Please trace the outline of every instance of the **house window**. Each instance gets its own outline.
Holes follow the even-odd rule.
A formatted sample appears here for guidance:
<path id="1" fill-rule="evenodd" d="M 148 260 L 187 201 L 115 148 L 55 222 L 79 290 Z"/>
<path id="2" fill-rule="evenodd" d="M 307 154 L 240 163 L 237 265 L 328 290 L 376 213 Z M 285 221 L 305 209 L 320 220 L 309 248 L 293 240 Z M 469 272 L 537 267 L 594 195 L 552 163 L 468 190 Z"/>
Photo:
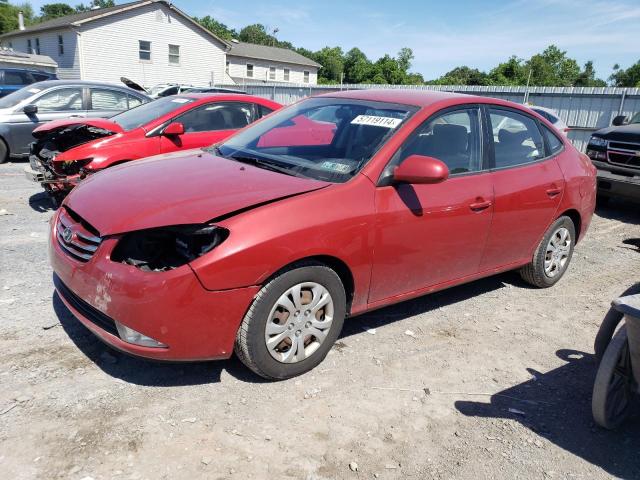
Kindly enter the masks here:
<path id="1" fill-rule="evenodd" d="M 284 81 L 289 81 L 290 79 L 290 69 L 285 68 L 283 72 L 283 75 Z"/>
<path id="2" fill-rule="evenodd" d="M 39 55 L 40 55 L 40 42 L 39 38 L 36 38 L 35 41 L 35 53 Z"/>
<path id="3" fill-rule="evenodd" d="M 269 80 L 276 80 L 276 67 L 272 66 L 270 66 L 269 69 Z"/>
<path id="4" fill-rule="evenodd" d="M 139 59 L 142 61 L 150 61 L 151 59 L 151 43 L 152 42 L 148 41 L 139 40 Z"/>
<path id="5" fill-rule="evenodd" d="M 226 61 L 226 66 L 225 70 L 227 74 L 229 74 L 230 62 L 228 61 Z"/>
<path id="6" fill-rule="evenodd" d="M 32 40 L 30 39 L 28 39 L 27 42 L 27 52 L 30 54 L 34 53 L 33 52 L 32 44 Z"/>
<path id="7" fill-rule="evenodd" d="M 63 37 L 62 35 L 58 35 L 58 51 L 59 55 L 63 55 L 64 53 L 64 44 Z"/>
<path id="8" fill-rule="evenodd" d="M 309 83 L 310 79 L 310 73 L 309 71 L 305 71 L 303 72 L 304 78 L 304 83 Z"/>
<path id="9" fill-rule="evenodd" d="M 169 64 L 178 65 L 180 64 L 180 46 L 178 45 L 173 45 L 169 44 Z"/>
<path id="10" fill-rule="evenodd" d="M 10 49 L 14 49 L 13 48 L 12 42 L 9 42 L 8 45 Z"/>
<path id="11" fill-rule="evenodd" d="M 254 73 L 254 66 L 251 64 L 247 64 L 246 67 L 246 77 L 251 78 L 253 77 Z"/>

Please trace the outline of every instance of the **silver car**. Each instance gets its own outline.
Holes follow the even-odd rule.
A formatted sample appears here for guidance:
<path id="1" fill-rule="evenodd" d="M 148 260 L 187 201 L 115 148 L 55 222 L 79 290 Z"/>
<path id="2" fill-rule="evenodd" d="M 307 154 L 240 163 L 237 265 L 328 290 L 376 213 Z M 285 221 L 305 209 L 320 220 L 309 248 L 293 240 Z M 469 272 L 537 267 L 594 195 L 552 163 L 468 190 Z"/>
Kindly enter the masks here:
<path id="1" fill-rule="evenodd" d="M 72 80 L 52 80 L 32 84 L 0 99 L 0 163 L 6 162 L 10 158 L 26 158 L 29 154 L 29 144 L 33 142 L 32 131 L 38 126 L 49 121 L 74 117 L 108 117 L 152 100 L 148 96 L 127 87 L 108 83 Z"/>

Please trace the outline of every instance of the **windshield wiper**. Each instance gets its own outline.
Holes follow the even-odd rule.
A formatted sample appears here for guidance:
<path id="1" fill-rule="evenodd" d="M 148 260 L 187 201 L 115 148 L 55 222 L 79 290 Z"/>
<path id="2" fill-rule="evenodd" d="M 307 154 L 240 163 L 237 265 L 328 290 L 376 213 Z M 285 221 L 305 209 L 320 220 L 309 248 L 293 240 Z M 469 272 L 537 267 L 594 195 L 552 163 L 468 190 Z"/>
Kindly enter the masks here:
<path id="1" fill-rule="evenodd" d="M 296 173 L 287 168 L 279 166 L 271 162 L 266 161 L 255 157 L 239 154 L 237 155 L 232 155 L 225 158 L 228 158 L 260 168 L 277 172 L 292 176 L 298 176 Z"/>

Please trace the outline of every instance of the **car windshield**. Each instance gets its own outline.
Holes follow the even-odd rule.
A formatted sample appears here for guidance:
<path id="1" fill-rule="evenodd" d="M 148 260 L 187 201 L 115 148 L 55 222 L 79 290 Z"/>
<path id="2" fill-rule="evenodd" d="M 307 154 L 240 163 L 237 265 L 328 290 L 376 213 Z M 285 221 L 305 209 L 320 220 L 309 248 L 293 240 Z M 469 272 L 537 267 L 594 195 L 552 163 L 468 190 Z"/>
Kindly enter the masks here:
<path id="1" fill-rule="evenodd" d="M 126 131 L 133 130 L 161 117 L 183 105 L 188 103 L 192 103 L 195 99 L 180 97 L 165 97 L 139 106 L 115 115 L 109 119 L 120 125 Z"/>
<path id="2" fill-rule="evenodd" d="M 630 119 L 629 123 L 632 124 L 640 124 L 640 112 L 638 112 Z"/>
<path id="3" fill-rule="evenodd" d="M 0 108 L 10 108 L 15 106 L 25 100 L 42 91 L 42 89 L 36 86 L 32 85 L 28 85 L 4 97 L 0 98 Z"/>
<path id="4" fill-rule="evenodd" d="M 292 175 L 339 183 L 347 181 L 360 171 L 380 148 L 418 108 L 412 106 L 347 99 L 325 98 L 312 98 L 276 112 L 264 120 L 247 129 L 215 148 L 215 154 Z"/>

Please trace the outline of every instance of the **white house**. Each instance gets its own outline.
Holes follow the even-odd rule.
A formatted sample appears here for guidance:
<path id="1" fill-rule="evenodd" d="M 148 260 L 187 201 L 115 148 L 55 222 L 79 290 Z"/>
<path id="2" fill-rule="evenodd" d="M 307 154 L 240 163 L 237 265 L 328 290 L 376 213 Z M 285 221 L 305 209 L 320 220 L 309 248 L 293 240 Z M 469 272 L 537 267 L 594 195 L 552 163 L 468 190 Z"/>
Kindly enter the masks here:
<path id="1" fill-rule="evenodd" d="M 58 18 L 0 35 L 1 44 L 15 51 L 49 56 L 58 63 L 58 78 L 119 82 L 123 76 L 147 87 L 163 83 L 179 83 L 203 86 L 230 82 L 226 73 L 227 53 L 235 49 L 236 45 L 221 39 L 197 23 L 167 0 L 139 0 L 134 2 L 89 11 Z M 253 63 L 256 74 L 260 74 L 260 68 L 276 68 L 276 79 L 284 78 L 286 69 L 292 82 L 304 83 L 308 75 L 308 83 L 316 83 L 317 64 L 292 51 L 263 47 L 270 50 L 283 50 L 293 55 L 281 55 L 283 61 L 256 49 L 243 47 L 246 52 L 240 51 L 229 57 L 229 67 L 244 61 L 244 78 L 249 64 Z M 254 50 L 261 52 L 258 57 Z"/>
<path id="2" fill-rule="evenodd" d="M 227 73 L 235 83 L 239 84 L 259 81 L 274 82 L 317 84 L 317 73 L 320 65 L 312 60 L 292 50 L 275 47 L 232 41 L 231 48 L 227 53 Z"/>

